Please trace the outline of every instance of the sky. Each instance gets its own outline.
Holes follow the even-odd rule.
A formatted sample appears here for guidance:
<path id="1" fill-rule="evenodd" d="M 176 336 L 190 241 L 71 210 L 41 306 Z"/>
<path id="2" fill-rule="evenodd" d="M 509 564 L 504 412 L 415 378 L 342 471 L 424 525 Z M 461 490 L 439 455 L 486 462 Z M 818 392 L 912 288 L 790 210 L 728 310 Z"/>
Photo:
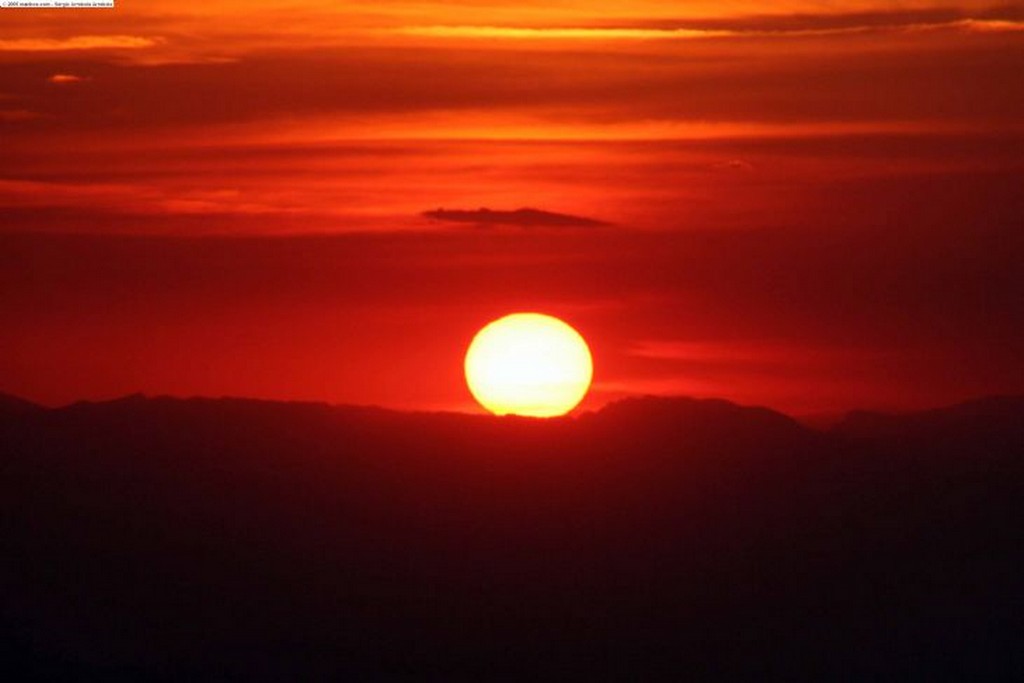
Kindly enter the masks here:
<path id="1" fill-rule="evenodd" d="M 488 321 L 514 311 L 541 311 L 566 319 L 586 337 L 595 358 L 595 383 L 583 410 L 632 394 L 715 396 L 809 415 L 861 407 L 897 410 L 933 406 L 982 395 L 1024 392 L 1024 195 L 1024 2 L 674 2 L 654 0 L 346 3 L 308 0 L 192 2 L 119 0 L 113 10 L 0 10 L 0 389 L 51 405 L 137 393 L 331 401 L 423 410 L 477 410 L 462 378 L 462 357 L 474 333 Z"/>

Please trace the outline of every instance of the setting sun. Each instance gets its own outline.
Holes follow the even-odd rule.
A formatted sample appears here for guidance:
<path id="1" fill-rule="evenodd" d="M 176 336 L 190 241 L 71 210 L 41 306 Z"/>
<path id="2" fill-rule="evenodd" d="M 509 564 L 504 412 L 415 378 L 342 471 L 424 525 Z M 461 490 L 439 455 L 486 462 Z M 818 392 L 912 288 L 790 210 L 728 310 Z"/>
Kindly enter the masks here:
<path id="1" fill-rule="evenodd" d="M 466 379 L 471 392 L 478 402 L 489 411 L 498 415 L 509 414 L 536 417 L 552 417 L 566 414 L 579 404 L 589 389 L 593 373 L 592 358 L 585 340 L 575 329 L 557 318 L 537 313 L 515 313 L 492 322 L 479 331 L 470 345 L 465 360 Z"/>

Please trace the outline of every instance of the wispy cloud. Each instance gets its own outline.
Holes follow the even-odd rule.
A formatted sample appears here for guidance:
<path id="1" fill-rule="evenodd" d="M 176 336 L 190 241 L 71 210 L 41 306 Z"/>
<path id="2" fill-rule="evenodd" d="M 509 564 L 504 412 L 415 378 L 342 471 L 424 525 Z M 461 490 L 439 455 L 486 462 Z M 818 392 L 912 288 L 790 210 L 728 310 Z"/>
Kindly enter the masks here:
<path id="1" fill-rule="evenodd" d="M 675 25 L 663 20 L 654 25 L 641 21 L 634 25 L 608 26 L 551 26 L 547 27 L 483 25 L 425 25 L 400 27 L 396 32 L 404 35 L 431 38 L 578 41 L 632 41 L 705 39 L 747 37 L 804 37 L 842 35 L 875 32 L 909 32 L 935 30 L 954 30 L 978 33 L 998 33 L 1024 31 L 1024 21 L 1013 19 L 996 19 L 965 17 L 947 18 L 933 18 L 914 15 L 895 14 L 888 18 L 884 15 L 860 15 L 819 17 L 806 17 L 807 21 L 782 23 L 773 18 L 696 23 L 685 22 Z"/>
<path id="2" fill-rule="evenodd" d="M 0 51 L 13 52 L 52 52 L 105 49 L 141 49 L 153 47 L 161 43 L 163 39 L 129 35 L 81 35 L 64 38 L 42 38 L 30 37 L 10 39 L 0 39 Z"/>
<path id="3" fill-rule="evenodd" d="M 989 33 L 998 32 L 1011 32 L 1024 31 L 1024 21 L 986 20 L 966 19 L 958 22 L 954 22 L 954 25 L 968 31 L 973 32 Z"/>
<path id="4" fill-rule="evenodd" d="M 509 225 L 527 228 L 534 227 L 595 227 L 607 225 L 605 222 L 590 218 L 529 208 L 522 208 L 512 211 L 493 210 L 485 208 L 474 210 L 454 210 L 440 209 L 423 212 L 424 217 L 434 220 L 475 225 L 485 227 L 501 225 Z"/>
<path id="5" fill-rule="evenodd" d="M 191 188 L 183 189 L 150 184 L 115 182 L 64 183 L 20 180 L 0 180 L 0 211 L 21 208 L 73 208 L 98 214 L 111 213 L 146 215 L 161 214 L 195 215 L 200 214 L 227 214 L 250 215 L 296 213 L 296 208 L 275 202 L 265 194 L 257 198 L 250 197 L 235 188 Z"/>
<path id="6" fill-rule="evenodd" d="M 72 84 L 81 82 L 87 79 L 77 75 L 64 73 L 57 73 L 48 77 L 48 82 L 55 84 Z"/>
<path id="7" fill-rule="evenodd" d="M 526 39 L 563 40 L 640 40 L 675 38 L 696 38 L 719 37 L 735 35 L 735 31 L 676 28 L 653 29 L 649 28 L 554 27 L 517 27 L 439 25 L 437 26 L 411 26 L 398 29 L 399 33 L 407 35 L 436 38 L 505 39 L 519 40 Z"/>

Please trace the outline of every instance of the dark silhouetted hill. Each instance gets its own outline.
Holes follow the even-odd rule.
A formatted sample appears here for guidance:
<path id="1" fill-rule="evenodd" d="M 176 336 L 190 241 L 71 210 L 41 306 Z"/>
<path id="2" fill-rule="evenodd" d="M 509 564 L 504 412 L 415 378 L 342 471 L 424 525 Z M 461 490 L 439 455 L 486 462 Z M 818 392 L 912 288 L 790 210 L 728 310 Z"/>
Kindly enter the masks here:
<path id="1" fill-rule="evenodd" d="M 12 395 L 7 394 L 0 392 L 0 415 L 15 415 L 42 410 L 41 406 Z"/>
<path id="2" fill-rule="evenodd" d="M 996 396 L 966 402 L 949 407 L 906 414 L 888 414 L 865 411 L 854 411 L 832 428 L 834 433 L 865 438 L 917 437 L 926 438 L 954 438 L 961 435 L 969 439 L 981 435 L 1006 435 L 1011 434 L 1020 437 L 1024 432 L 1024 396 Z"/>
<path id="3" fill-rule="evenodd" d="M 812 431 L 771 410 L 693 399 L 634 398 L 573 419 L 539 420 L 230 399 L 133 398 L 28 411 L 19 401 L 0 400 L 3 600 L 0 625 L 5 680 L 677 680 L 969 680 L 1018 678 L 1021 673 L 1023 443 L 1021 402 L 1004 398 L 896 418 L 854 415 L 830 433 Z"/>

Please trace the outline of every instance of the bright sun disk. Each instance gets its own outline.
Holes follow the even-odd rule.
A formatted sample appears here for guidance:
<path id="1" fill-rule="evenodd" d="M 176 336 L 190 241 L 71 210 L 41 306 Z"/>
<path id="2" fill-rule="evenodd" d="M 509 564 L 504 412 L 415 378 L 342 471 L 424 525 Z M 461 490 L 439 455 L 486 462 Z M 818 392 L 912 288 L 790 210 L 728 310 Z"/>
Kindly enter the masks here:
<path id="1" fill-rule="evenodd" d="M 515 313 L 491 322 L 477 333 L 469 347 L 465 360 L 465 375 L 470 391 L 480 404 L 494 414 L 539 417 L 552 417 L 566 414 L 579 404 L 589 389 L 593 374 L 592 358 L 585 340 L 575 329 L 559 319 L 539 313 Z"/>

